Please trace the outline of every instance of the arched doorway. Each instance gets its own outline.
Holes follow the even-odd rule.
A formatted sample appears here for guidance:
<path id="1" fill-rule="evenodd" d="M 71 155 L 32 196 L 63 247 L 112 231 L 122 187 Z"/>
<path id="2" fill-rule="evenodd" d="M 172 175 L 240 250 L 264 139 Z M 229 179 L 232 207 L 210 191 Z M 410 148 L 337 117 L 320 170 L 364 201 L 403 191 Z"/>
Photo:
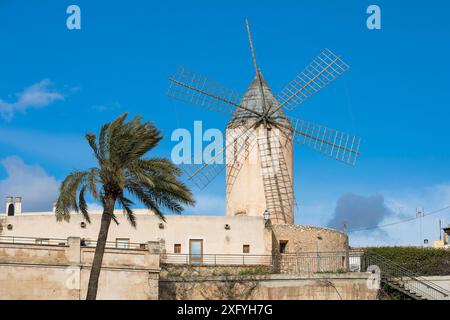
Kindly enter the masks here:
<path id="1" fill-rule="evenodd" d="M 14 206 L 13 204 L 9 204 L 8 209 L 7 215 L 10 216 L 14 216 Z"/>

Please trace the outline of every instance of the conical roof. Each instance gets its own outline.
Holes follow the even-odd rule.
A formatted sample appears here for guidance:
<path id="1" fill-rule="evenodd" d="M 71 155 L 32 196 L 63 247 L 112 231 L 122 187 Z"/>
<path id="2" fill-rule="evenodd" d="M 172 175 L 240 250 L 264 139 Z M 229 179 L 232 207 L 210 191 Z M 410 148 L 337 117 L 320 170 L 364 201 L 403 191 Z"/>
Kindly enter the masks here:
<path id="1" fill-rule="evenodd" d="M 247 109 L 253 110 L 257 112 L 262 115 L 263 113 L 263 99 L 259 85 L 259 78 L 256 74 L 255 77 L 244 95 L 240 104 Z M 274 108 L 279 104 L 263 77 L 261 74 L 262 89 L 264 96 L 266 104 L 266 108 Z M 258 115 L 242 108 L 237 108 L 232 117 L 230 123 L 240 122 L 252 119 L 257 119 L 260 117 Z M 279 108 L 271 117 L 271 119 L 276 120 L 282 120 L 286 121 L 286 117 L 283 111 Z"/>

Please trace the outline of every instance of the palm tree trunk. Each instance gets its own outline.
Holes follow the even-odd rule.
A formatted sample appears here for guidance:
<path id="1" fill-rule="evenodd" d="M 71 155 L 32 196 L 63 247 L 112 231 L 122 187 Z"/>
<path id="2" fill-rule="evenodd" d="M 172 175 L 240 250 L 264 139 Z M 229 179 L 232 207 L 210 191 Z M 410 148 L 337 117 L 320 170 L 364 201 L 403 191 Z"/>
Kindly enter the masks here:
<path id="1" fill-rule="evenodd" d="M 112 219 L 112 215 L 114 210 L 115 199 L 112 197 L 105 197 L 105 205 L 101 220 L 101 224 L 99 233 L 95 252 L 90 274 L 87 293 L 86 300 L 96 300 L 98 287 L 98 283 L 107 239 L 110 225 Z"/>

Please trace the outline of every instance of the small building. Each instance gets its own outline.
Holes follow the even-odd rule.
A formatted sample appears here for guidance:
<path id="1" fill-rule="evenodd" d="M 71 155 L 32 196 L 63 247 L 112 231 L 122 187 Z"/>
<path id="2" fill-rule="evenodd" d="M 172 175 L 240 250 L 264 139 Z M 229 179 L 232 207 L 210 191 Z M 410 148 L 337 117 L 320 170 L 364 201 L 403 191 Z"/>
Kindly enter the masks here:
<path id="1" fill-rule="evenodd" d="M 295 264 L 296 255 L 313 256 L 315 260 L 318 253 L 325 255 L 339 253 L 339 268 L 345 268 L 347 263 L 345 259 L 348 248 L 348 239 L 346 235 L 333 229 L 289 224 L 273 224 L 262 216 L 248 216 L 244 215 L 226 216 L 168 215 L 164 221 L 147 209 L 135 209 L 137 227 L 133 229 L 120 209 L 115 212 L 118 224 L 112 223 L 108 235 L 108 246 L 119 248 L 144 248 L 147 242 L 160 242 L 161 263 L 227 264 L 271 264 L 274 255 L 279 254 L 285 257 L 286 263 Z M 53 211 L 45 212 L 21 212 L 22 199 L 18 198 L 12 203 L 12 197 L 8 197 L 6 203 L 8 214 L 0 214 L 0 242 L 17 241 L 40 244 L 64 242 L 68 237 L 78 237 L 82 239 L 81 246 L 95 246 L 99 230 L 102 210 L 90 211 L 91 223 L 86 223 L 81 214 L 73 213 L 69 222 L 57 222 Z M 307 270 L 317 268 L 315 261 L 314 266 L 308 265 Z"/>

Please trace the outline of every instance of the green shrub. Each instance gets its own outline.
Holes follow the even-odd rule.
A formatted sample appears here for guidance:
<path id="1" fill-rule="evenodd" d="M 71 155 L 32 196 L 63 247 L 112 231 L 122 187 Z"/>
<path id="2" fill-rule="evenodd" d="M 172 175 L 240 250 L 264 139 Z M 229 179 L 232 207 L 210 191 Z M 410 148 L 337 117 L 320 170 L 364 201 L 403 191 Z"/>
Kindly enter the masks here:
<path id="1" fill-rule="evenodd" d="M 266 268 L 260 267 L 257 267 L 249 269 L 244 269 L 239 271 L 239 275 L 245 276 L 246 275 L 263 275 L 268 274 L 271 272 Z"/>
<path id="2" fill-rule="evenodd" d="M 442 249 L 407 247 L 370 247 L 365 249 L 366 254 L 374 253 L 384 257 L 416 274 L 424 276 L 431 275 L 450 275 L 450 251 Z"/>

